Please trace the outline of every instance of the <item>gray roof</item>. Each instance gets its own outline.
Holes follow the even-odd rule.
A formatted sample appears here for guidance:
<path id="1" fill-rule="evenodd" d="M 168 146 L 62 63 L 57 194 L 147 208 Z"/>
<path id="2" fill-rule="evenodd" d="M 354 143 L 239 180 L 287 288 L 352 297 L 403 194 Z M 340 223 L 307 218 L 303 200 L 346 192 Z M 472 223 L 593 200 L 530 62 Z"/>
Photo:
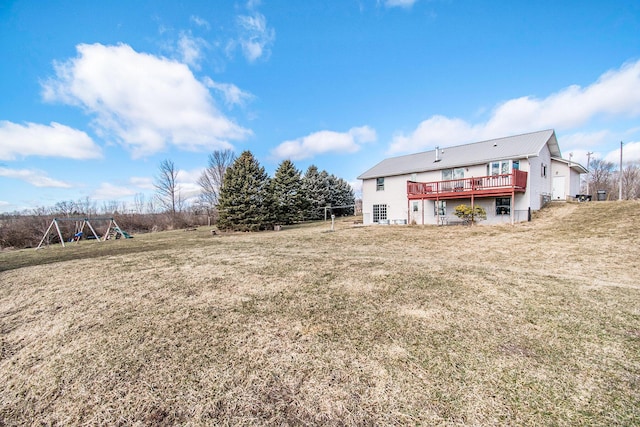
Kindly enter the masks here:
<path id="1" fill-rule="evenodd" d="M 536 132 L 449 147 L 440 148 L 438 155 L 440 161 L 436 161 L 436 150 L 389 158 L 382 161 L 359 176 L 358 179 L 362 179 L 409 174 L 437 170 L 481 164 L 497 160 L 512 159 L 520 159 L 539 156 L 543 147 L 548 143 L 551 156 L 555 158 L 562 158 L 554 130 L 545 130 Z"/>
<path id="2" fill-rule="evenodd" d="M 581 174 L 586 174 L 590 172 L 585 168 L 585 167 L 578 163 L 568 160 L 560 158 L 552 157 L 552 159 L 566 164 L 567 165 L 572 169 L 576 171 Z"/>

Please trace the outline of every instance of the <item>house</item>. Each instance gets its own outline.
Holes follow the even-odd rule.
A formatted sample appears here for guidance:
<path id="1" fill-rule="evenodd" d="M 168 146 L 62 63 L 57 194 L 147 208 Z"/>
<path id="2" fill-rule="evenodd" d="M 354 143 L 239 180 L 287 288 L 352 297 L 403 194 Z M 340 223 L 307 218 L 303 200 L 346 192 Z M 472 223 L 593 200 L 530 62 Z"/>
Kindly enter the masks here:
<path id="1" fill-rule="evenodd" d="M 446 224 L 456 220 L 454 210 L 457 205 L 464 204 L 483 207 L 487 213 L 486 223 L 520 222 L 530 219 L 531 212 L 539 209 L 550 200 L 564 200 L 580 192 L 580 175 L 589 172 L 580 164 L 563 159 L 554 130 L 536 132 L 450 147 L 385 159 L 359 176 L 362 181 L 363 224 L 385 223 Z"/>

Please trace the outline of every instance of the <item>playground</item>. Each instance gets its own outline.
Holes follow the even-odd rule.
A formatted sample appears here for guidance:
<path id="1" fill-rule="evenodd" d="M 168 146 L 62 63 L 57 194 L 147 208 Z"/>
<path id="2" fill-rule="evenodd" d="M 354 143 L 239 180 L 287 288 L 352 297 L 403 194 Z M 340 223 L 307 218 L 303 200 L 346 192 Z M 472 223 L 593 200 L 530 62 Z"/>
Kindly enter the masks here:
<path id="1" fill-rule="evenodd" d="M 79 242 L 84 239 L 89 240 L 94 240 L 98 242 L 105 241 L 113 238 L 118 239 L 122 238 L 129 239 L 134 237 L 121 229 L 113 217 L 103 218 L 53 218 L 36 249 L 40 249 L 44 245 L 49 245 L 58 240 L 62 247 L 65 247 L 65 239 L 66 243 Z M 101 235 L 97 234 L 96 230 L 92 224 L 101 223 L 106 223 L 106 229 Z M 73 233 L 69 235 L 70 226 L 64 227 L 69 237 L 65 238 L 60 223 L 73 224 Z M 91 234 L 87 234 L 90 230 Z"/>

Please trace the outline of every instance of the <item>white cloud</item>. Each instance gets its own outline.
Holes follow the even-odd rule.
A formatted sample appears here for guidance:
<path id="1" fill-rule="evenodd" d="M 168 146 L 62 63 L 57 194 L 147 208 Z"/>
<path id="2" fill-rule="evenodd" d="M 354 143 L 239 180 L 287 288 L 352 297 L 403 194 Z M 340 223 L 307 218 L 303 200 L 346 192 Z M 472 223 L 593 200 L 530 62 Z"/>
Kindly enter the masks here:
<path id="1" fill-rule="evenodd" d="M 640 162 L 640 142 L 631 142 L 623 144 L 622 152 L 623 156 L 623 164 L 627 165 L 625 164 L 632 162 Z M 604 156 L 604 160 L 619 165 L 620 161 L 620 148 L 619 148 L 608 153 Z"/>
<path id="2" fill-rule="evenodd" d="M 121 198 L 128 197 L 135 195 L 136 193 L 131 187 L 125 186 L 118 186 L 108 183 L 102 183 L 99 188 L 94 191 L 91 198 L 95 200 L 117 200 Z"/>
<path id="3" fill-rule="evenodd" d="M 603 130 L 595 132 L 578 132 L 562 136 L 562 146 L 566 149 L 571 149 L 575 147 L 584 147 L 582 148 L 596 147 L 610 141 L 612 137 L 611 132 L 607 130 Z"/>
<path id="4" fill-rule="evenodd" d="M 163 150 L 169 143 L 181 149 L 194 150 L 231 149 L 230 140 L 241 140 L 252 134 L 250 130 L 240 127 L 218 111 L 207 88 L 197 80 L 185 64 L 152 55 L 137 52 L 127 45 L 110 46 L 81 44 L 77 46 L 78 57 L 55 65 L 56 76 L 43 84 L 43 98 L 48 101 L 57 101 L 82 107 L 89 113 L 95 115 L 94 125 L 101 136 L 114 139 L 131 150 L 134 157 L 142 157 Z"/>
<path id="5" fill-rule="evenodd" d="M 252 15 L 241 15 L 237 17 L 237 22 L 240 32 L 238 41 L 232 41 L 230 45 L 231 49 L 235 48 L 235 44 L 239 44 L 245 57 L 249 62 L 253 62 L 262 57 L 268 58 L 270 54 L 270 48 L 275 40 L 275 30 L 267 26 L 266 17 L 261 14 L 256 12 Z"/>
<path id="6" fill-rule="evenodd" d="M 384 3 L 386 7 L 400 7 L 409 8 L 413 6 L 413 4 L 418 0 L 386 0 Z"/>
<path id="7" fill-rule="evenodd" d="M 180 170 L 178 171 L 177 180 L 180 189 L 180 193 L 181 197 L 185 200 L 191 200 L 196 197 L 201 193 L 201 187 L 197 182 L 202 173 L 203 169 L 201 167 L 200 169 L 190 170 L 192 171 Z"/>
<path id="8" fill-rule="evenodd" d="M 362 144 L 375 141 L 377 137 L 375 130 L 368 126 L 350 128 L 349 132 L 338 132 L 325 130 L 313 133 L 304 137 L 289 141 L 285 141 L 272 150 L 272 154 L 275 158 L 284 159 L 299 160 L 330 152 L 337 153 L 354 153 L 361 149 Z"/>
<path id="9" fill-rule="evenodd" d="M 199 70 L 200 68 L 200 62 L 203 58 L 202 49 L 207 46 L 207 42 L 203 38 L 194 37 L 189 33 L 181 33 L 177 43 L 177 47 L 180 61 L 190 66 L 194 69 Z"/>
<path id="10" fill-rule="evenodd" d="M 597 117 L 636 117 L 640 115 L 640 61 L 623 65 L 620 69 L 607 72 L 595 82 L 587 87 L 571 86 L 542 99 L 527 96 L 506 101 L 496 107 L 487 121 L 483 123 L 472 124 L 458 118 L 450 118 L 442 116 L 434 116 L 424 121 L 410 134 L 399 133 L 395 135 L 389 149 L 390 153 L 410 152 L 433 148 L 434 146 L 474 141 L 544 129 L 569 130 L 574 129 Z"/>
<path id="11" fill-rule="evenodd" d="M 204 80 L 204 84 L 208 87 L 216 90 L 222 93 L 225 99 L 226 105 L 244 105 L 247 101 L 251 100 L 254 96 L 250 93 L 243 91 L 235 85 L 228 83 L 220 83 L 213 81 L 211 78 L 207 77 Z"/>
<path id="12" fill-rule="evenodd" d="M 45 156 L 81 159 L 99 158 L 102 156 L 101 149 L 85 132 L 54 122 L 49 125 L 45 125 L 32 123 L 18 124 L 7 121 L 0 121 L 0 160 L 13 160 L 18 157 L 31 156 Z"/>
<path id="13" fill-rule="evenodd" d="M 155 190 L 155 188 L 153 182 L 153 178 L 149 177 L 132 177 L 128 180 L 132 185 L 141 189 L 150 190 Z"/>
<path id="14" fill-rule="evenodd" d="M 210 29 L 210 25 L 208 21 L 198 16 L 194 15 L 193 14 L 190 18 L 191 22 L 198 26 L 206 29 Z"/>
<path id="15" fill-rule="evenodd" d="M 48 177 L 45 172 L 39 170 L 23 169 L 13 169 L 0 167 L 0 176 L 21 180 L 26 182 L 36 187 L 55 188 L 70 188 L 71 184 Z"/>

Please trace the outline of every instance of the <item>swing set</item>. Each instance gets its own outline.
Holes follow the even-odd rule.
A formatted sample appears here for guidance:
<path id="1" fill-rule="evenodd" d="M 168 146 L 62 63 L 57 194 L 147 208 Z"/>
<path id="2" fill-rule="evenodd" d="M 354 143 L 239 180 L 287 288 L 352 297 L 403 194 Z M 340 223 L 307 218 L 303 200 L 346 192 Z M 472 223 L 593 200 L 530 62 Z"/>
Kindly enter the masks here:
<path id="1" fill-rule="evenodd" d="M 65 247 L 65 240 L 62 234 L 59 223 L 61 221 L 71 221 L 75 222 L 75 229 L 73 237 L 68 242 L 78 242 L 84 237 L 86 226 L 91 231 L 91 235 L 87 234 L 86 239 L 94 239 L 99 242 L 109 240 L 113 235 L 116 239 L 123 238 L 128 239 L 133 237 L 119 227 L 114 218 L 92 218 L 91 221 L 109 221 L 105 232 L 102 238 L 98 235 L 88 218 L 54 218 L 44 234 L 42 239 L 36 249 L 40 249 L 46 240 L 48 245 L 53 231 L 55 228 L 54 237 L 57 235 L 63 247 Z"/>

